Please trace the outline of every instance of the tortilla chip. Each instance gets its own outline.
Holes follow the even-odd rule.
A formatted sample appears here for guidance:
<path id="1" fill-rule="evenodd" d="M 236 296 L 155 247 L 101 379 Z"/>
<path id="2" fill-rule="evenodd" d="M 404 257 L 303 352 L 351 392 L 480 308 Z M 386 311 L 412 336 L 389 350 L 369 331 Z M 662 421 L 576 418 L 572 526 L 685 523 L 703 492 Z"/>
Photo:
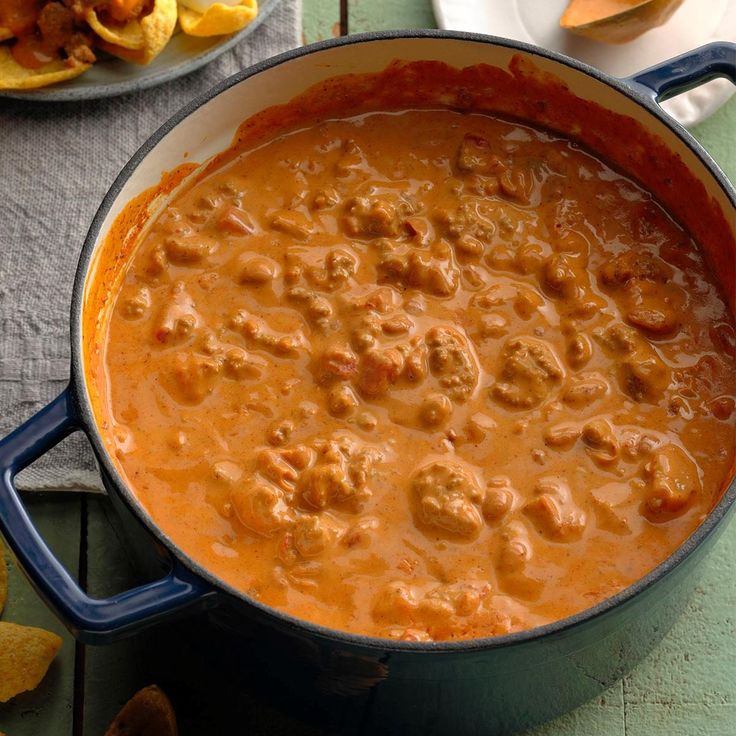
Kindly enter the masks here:
<path id="1" fill-rule="evenodd" d="M 7 28 L 0 26 L 0 41 L 9 40 L 7 39 L 13 38 L 13 33 Z"/>
<path id="2" fill-rule="evenodd" d="M 241 30 L 246 26 L 257 16 L 258 10 L 257 0 L 241 0 L 241 4 L 236 6 L 230 6 L 219 3 L 212 4 L 204 13 L 198 13 L 179 4 L 179 21 L 182 29 L 186 34 L 194 36 L 210 36 L 231 34 Z"/>
<path id="3" fill-rule="evenodd" d="M 105 41 L 127 49 L 138 50 L 144 47 L 145 42 L 141 25 L 137 19 L 131 20 L 123 25 L 111 26 L 104 25 L 97 15 L 94 9 L 89 8 L 85 14 L 85 18 L 90 27 L 95 34 Z"/>
<path id="4" fill-rule="evenodd" d="M 137 21 L 143 37 L 143 44 L 141 48 L 133 49 L 103 40 L 98 46 L 113 55 L 128 61 L 139 64 L 148 64 L 162 51 L 172 36 L 177 20 L 177 13 L 176 0 L 155 0 L 151 12 Z"/>
<path id="5" fill-rule="evenodd" d="M 104 736 L 177 736 L 178 732 L 176 718 L 172 705 L 163 691 L 156 686 L 152 685 L 142 689 L 135 694 L 121 710 L 106 732 Z"/>
<path id="6" fill-rule="evenodd" d="M 0 541 L 0 615 L 2 614 L 7 598 L 8 582 L 6 562 L 5 560 L 3 544 Z"/>
<path id="7" fill-rule="evenodd" d="M 44 677 L 51 663 L 61 646 L 63 640 L 55 634 L 38 628 L 27 627 L 0 621 L 0 703 L 6 702 L 19 693 L 34 689 Z"/>
<path id="8" fill-rule="evenodd" d="M 73 66 L 69 66 L 62 60 L 50 62 L 36 69 L 31 69 L 21 66 L 16 62 L 7 46 L 0 46 L 0 89 L 18 89 L 18 90 L 39 88 L 77 77 L 87 70 L 92 65 L 86 64 L 77 64 Z"/>

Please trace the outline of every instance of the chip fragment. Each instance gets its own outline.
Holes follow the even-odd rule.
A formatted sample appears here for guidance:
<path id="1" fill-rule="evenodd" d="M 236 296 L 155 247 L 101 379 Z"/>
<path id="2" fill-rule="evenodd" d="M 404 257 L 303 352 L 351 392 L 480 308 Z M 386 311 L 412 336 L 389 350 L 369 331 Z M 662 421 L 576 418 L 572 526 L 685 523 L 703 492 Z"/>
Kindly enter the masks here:
<path id="1" fill-rule="evenodd" d="M 194 36 L 210 36 L 231 34 L 240 31 L 245 27 L 257 16 L 258 10 L 257 0 L 241 0 L 239 5 L 232 6 L 221 3 L 213 3 L 203 14 L 179 4 L 179 22 L 184 33 Z"/>
<path id="2" fill-rule="evenodd" d="M 58 60 L 47 63 L 36 69 L 25 68 L 16 62 L 7 46 L 0 46 L 0 89 L 14 89 L 18 90 L 40 88 L 76 77 L 90 68 L 91 64 L 76 63 L 70 67 L 65 60 Z"/>
<path id="3" fill-rule="evenodd" d="M 130 699 L 118 714 L 106 732 L 104 736 L 177 736 L 178 730 L 174 710 L 168 698 L 162 690 L 156 685 L 151 685 L 140 690 Z"/>
<path id="4" fill-rule="evenodd" d="M 17 694 L 36 688 L 46 674 L 51 663 L 61 647 L 62 639 L 54 633 L 32 627 L 28 627 L 6 622 L 0 622 L 0 703 L 6 702 Z"/>

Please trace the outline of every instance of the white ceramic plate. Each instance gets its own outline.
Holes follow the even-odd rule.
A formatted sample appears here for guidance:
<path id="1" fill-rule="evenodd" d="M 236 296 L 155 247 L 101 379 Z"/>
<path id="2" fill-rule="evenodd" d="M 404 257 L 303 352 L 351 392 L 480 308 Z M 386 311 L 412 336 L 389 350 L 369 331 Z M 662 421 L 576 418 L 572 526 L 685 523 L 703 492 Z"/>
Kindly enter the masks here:
<path id="1" fill-rule="evenodd" d="M 480 32 L 526 42 L 571 56 L 617 77 L 625 77 L 667 59 L 714 40 L 736 40 L 736 0 L 686 0 L 667 23 L 622 46 L 597 43 L 574 35 L 559 28 L 559 20 L 568 0 L 433 0 L 434 11 L 439 26 L 444 29 Z M 694 125 L 708 117 L 727 101 L 736 90 L 728 80 L 718 79 L 663 103 L 663 108 L 685 126 Z"/>
<path id="2" fill-rule="evenodd" d="M 165 48 L 149 65 L 138 65 L 104 54 L 88 71 L 76 78 L 56 85 L 38 89 L 22 91 L 0 91 L 0 97 L 46 101 L 71 101 L 111 97 L 156 86 L 195 71 L 218 57 L 252 33 L 281 0 L 260 0 L 258 16 L 240 32 L 234 35 L 199 38 L 184 34 L 178 28 Z"/>

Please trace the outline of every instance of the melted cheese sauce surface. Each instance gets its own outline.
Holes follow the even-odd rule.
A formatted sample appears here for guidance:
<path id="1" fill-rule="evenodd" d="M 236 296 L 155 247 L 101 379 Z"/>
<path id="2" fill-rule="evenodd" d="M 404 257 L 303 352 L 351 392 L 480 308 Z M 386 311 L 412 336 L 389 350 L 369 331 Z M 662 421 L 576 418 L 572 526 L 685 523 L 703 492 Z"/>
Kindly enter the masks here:
<path id="1" fill-rule="evenodd" d="M 702 520 L 722 493 L 734 460 L 734 322 L 694 243 L 643 190 L 564 138 L 487 116 L 438 110 L 372 114 L 326 122 L 276 138 L 244 154 L 177 196 L 153 224 L 132 259 L 104 330 L 104 428 L 122 472 L 155 521 L 181 548 L 228 583 L 269 605 L 335 629 L 414 640 L 473 638 L 530 628 L 578 612 L 625 588 L 671 554 Z"/>

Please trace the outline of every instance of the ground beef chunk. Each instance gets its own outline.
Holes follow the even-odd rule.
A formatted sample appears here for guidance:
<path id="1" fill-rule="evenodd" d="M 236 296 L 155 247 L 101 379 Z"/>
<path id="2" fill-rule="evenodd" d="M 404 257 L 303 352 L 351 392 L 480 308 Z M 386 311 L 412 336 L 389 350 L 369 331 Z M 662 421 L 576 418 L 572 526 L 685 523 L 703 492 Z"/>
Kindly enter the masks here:
<path id="1" fill-rule="evenodd" d="M 551 477 L 539 479 L 535 485 L 534 491 L 535 496 L 524 505 L 523 509 L 525 514 L 533 523 L 538 532 L 544 537 L 555 542 L 572 542 L 578 540 L 583 534 L 586 524 L 586 514 L 575 504 L 569 487 L 565 481 L 560 478 Z"/>
<path id="2" fill-rule="evenodd" d="M 374 398 L 384 395 L 400 376 L 404 365 L 404 357 L 400 351 L 394 348 L 383 350 L 372 349 L 364 353 L 360 358 L 357 382 L 357 388 L 365 397 Z"/>
<path id="3" fill-rule="evenodd" d="M 528 563 L 533 559 L 533 549 L 526 526 L 521 520 L 513 520 L 503 526 L 495 541 L 495 566 L 499 587 L 506 593 L 517 597 L 523 600 L 535 600 L 540 596 L 544 588 L 544 581 L 531 575 L 528 569 Z"/>
<path id="4" fill-rule="evenodd" d="M 345 213 L 342 223 L 346 233 L 350 236 L 364 238 L 389 237 L 398 235 L 400 227 L 400 212 L 395 203 L 386 198 L 376 197 L 354 197 L 346 204 Z"/>
<path id="5" fill-rule="evenodd" d="M 427 333 L 425 341 L 429 350 L 428 359 L 430 371 L 437 379 L 449 398 L 456 403 L 462 403 L 468 400 L 475 390 L 479 379 L 479 368 L 466 338 L 453 327 L 432 327 Z"/>
<path id="6" fill-rule="evenodd" d="M 43 6 L 38 17 L 37 25 L 45 44 L 56 49 L 63 48 L 69 41 L 74 31 L 74 13 L 60 2 L 50 2 Z"/>
<path id="7" fill-rule="evenodd" d="M 418 412 L 420 421 L 423 426 L 429 429 L 435 429 L 440 427 L 446 423 L 452 413 L 452 403 L 448 397 L 443 394 L 437 393 L 431 393 L 424 398 Z"/>
<path id="8" fill-rule="evenodd" d="M 702 492 L 702 485 L 697 467 L 691 458 L 678 446 L 670 444 L 657 451 L 652 459 L 644 467 L 644 476 L 647 482 L 647 486 L 644 512 L 651 521 L 664 521 L 685 512 L 690 506 L 695 496 Z"/>
<path id="9" fill-rule="evenodd" d="M 644 339 L 636 330 L 621 323 L 616 323 L 607 329 L 602 338 L 603 344 L 611 354 L 619 358 L 618 378 L 621 389 L 633 399 L 640 402 L 656 403 L 660 400 L 671 381 L 671 372 L 661 359 L 653 346 Z"/>
<path id="10" fill-rule="evenodd" d="M 286 497 L 290 500 L 300 473 L 313 461 L 314 451 L 306 446 L 297 446 L 291 448 L 278 450 L 274 449 L 262 450 L 258 455 L 256 461 L 256 469 L 259 473 L 286 493 Z"/>
<path id="11" fill-rule="evenodd" d="M 67 63 L 73 66 L 80 64 L 88 65 L 92 64 L 96 61 L 96 57 L 92 49 L 93 42 L 90 35 L 82 32 L 77 32 L 71 35 L 69 40 L 64 46 L 64 50 L 67 55 Z"/>
<path id="12" fill-rule="evenodd" d="M 275 486 L 265 481 L 255 479 L 233 488 L 230 495 L 230 502 L 237 518 L 246 528 L 260 536 L 271 536 L 291 522 L 293 513 L 285 501 L 282 492 Z"/>
<path id="13" fill-rule="evenodd" d="M 201 324 L 201 319 L 192 299 L 183 282 L 178 281 L 173 284 L 160 312 L 154 322 L 153 328 L 155 342 L 169 346 L 183 343 L 190 339 L 196 328 Z"/>
<path id="14" fill-rule="evenodd" d="M 589 406 L 607 394 L 609 389 L 608 383 L 600 373 L 596 372 L 586 372 L 575 376 L 571 377 L 562 394 L 562 400 L 567 406 L 577 409 L 583 409 Z"/>
<path id="15" fill-rule="evenodd" d="M 471 134 L 465 134 L 459 146 L 456 158 L 456 167 L 460 172 L 465 174 L 470 173 L 486 175 L 492 174 L 497 175 L 506 170 L 506 166 L 493 149 L 489 141 L 483 137 Z"/>
<path id="16" fill-rule="evenodd" d="M 620 456 L 620 444 L 615 429 L 608 419 L 601 417 L 595 417 L 585 424 L 582 431 L 582 440 L 586 447 L 587 454 L 591 457 L 596 464 L 602 467 L 606 467 L 616 462 Z"/>
<path id="17" fill-rule="evenodd" d="M 491 523 L 496 523 L 506 515 L 511 509 L 517 496 L 517 492 L 513 487 L 510 479 L 506 476 L 495 476 L 488 481 L 482 504 L 482 511 L 486 520 Z"/>
<path id="18" fill-rule="evenodd" d="M 314 514 L 302 514 L 296 521 L 292 530 L 294 545 L 298 553 L 304 558 L 313 558 L 322 555 L 329 546 L 337 539 L 338 531 L 333 524 L 330 524 L 326 517 Z"/>
<path id="19" fill-rule="evenodd" d="M 616 255 L 605 263 L 600 270 L 600 279 L 603 284 L 611 288 L 619 288 L 627 286 L 633 281 L 646 280 L 661 283 L 666 283 L 672 275 L 672 270 L 661 260 L 647 251 L 636 251 L 632 249 Z"/>
<path id="20" fill-rule="evenodd" d="M 445 461 L 437 461 L 419 470 L 412 480 L 411 485 L 414 517 L 416 522 L 422 526 L 440 530 L 454 537 L 469 540 L 476 537 L 483 525 L 483 520 L 479 507 L 483 499 L 483 494 L 474 476 L 467 470 L 458 464 Z"/>
<path id="21" fill-rule="evenodd" d="M 162 383 L 170 395 L 181 404 L 190 405 L 200 404 L 210 394 L 214 391 L 218 378 L 223 366 L 223 361 L 218 358 L 192 353 L 182 353 L 174 354 L 169 371 L 164 375 Z"/>
<path id="22" fill-rule="evenodd" d="M 279 275 L 280 269 L 278 264 L 270 258 L 263 256 L 254 256 L 251 254 L 247 253 L 242 255 L 238 258 L 236 267 L 238 275 L 237 277 L 240 284 L 251 286 L 260 286 L 271 282 Z"/>
<path id="23" fill-rule="evenodd" d="M 503 362 L 498 382 L 492 388 L 492 396 L 502 403 L 514 408 L 532 408 L 542 403 L 562 380 L 564 374 L 559 362 L 551 347 L 544 341 L 529 337 L 512 338 L 506 343 L 502 355 Z"/>
<path id="24" fill-rule="evenodd" d="M 356 373 L 358 366 L 358 358 L 348 347 L 340 345 L 334 345 L 326 348 L 320 359 L 317 371 L 317 378 L 319 383 L 328 383 L 337 380 L 345 380 L 349 379 Z"/>
<path id="25" fill-rule="evenodd" d="M 317 459 L 315 464 L 301 473 L 297 482 L 297 491 L 308 506 L 317 509 L 323 509 L 332 505 L 341 506 L 353 511 L 358 511 L 372 494 L 368 486 L 368 481 L 374 465 L 381 457 L 380 453 L 370 448 L 359 449 L 343 446 L 337 441 L 328 440 L 316 443 Z"/>
<path id="26" fill-rule="evenodd" d="M 144 12 L 148 6 L 149 11 L 152 4 L 152 0 L 129 0 L 114 2 L 98 2 L 86 0 L 88 5 L 103 5 L 113 20 L 120 23 L 124 23 L 132 18 L 140 17 Z M 83 4 L 85 0 L 82 0 Z"/>
<path id="27" fill-rule="evenodd" d="M 664 303 L 661 299 L 657 298 L 653 303 L 645 302 L 629 310 L 626 314 L 627 321 L 641 329 L 652 337 L 667 337 L 676 331 L 680 324 L 680 320 L 674 310 Z"/>
<path id="28" fill-rule="evenodd" d="M 126 320 L 137 320 L 146 315 L 151 306 L 151 292 L 147 287 L 139 286 L 123 292 L 129 294 L 120 303 L 119 311 Z"/>
<path id="29" fill-rule="evenodd" d="M 329 251 L 325 258 L 323 264 L 309 267 L 304 274 L 313 287 L 321 291 L 333 292 L 346 285 L 355 274 L 358 267 L 358 260 L 355 254 L 342 249 L 337 249 Z"/>
<path id="30" fill-rule="evenodd" d="M 381 259 L 377 266 L 379 282 L 400 284 L 406 288 L 415 288 L 433 296 L 446 297 L 453 295 L 457 290 L 459 283 L 459 274 L 449 258 L 437 258 L 430 253 L 411 250 L 407 252 L 394 251 L 386 253 Z"/>
<path id="31" fill-rule="evenodd" d="M 610 260 L 600 270 L 600 281 L 621 300 L 622 309 L 628 322 L 653 337 L 666 337 L 675 332 L 680 326 L 680 319 L 677 311 L 685 297 L 680 287 L 671 282 L 672 270 L 665 262 L 646 251 L 637 252 L 632 250 L 619 255 Z"/>
<path id="32" fill-rule="evenodd" d="M 185 235 L 181 235 L 169 237 L 164 244 L 164 251 L 169 262 L 178 266 L 194 266 L 200 264 L 210 253 L 215 248 L 215 244 L 210 240 L 198 234 Z"/>
<path id="33" fill-rule="evenodd" d="M 435 585 L 431 583 L 412 584 L 399 580 L 386 584 L 376 595 L 371 613 L 376 622 L 388 625 L 394 624 L 420 626 L 423 631 L 446 627 L 478 612 L 484 599 L 492 592 L 488 583 L 476 581 Z"/>
<path id="34" fill-rule="evenodd" d="M 303 332 L 297 330 L 290 334 L 284 334 L 273 331 L 263 320 L 250 314 L 244 310 L 240 310 L 231 318 L 230 327 L 244 338 L 248 344 L 249 348 L 255 350 L 260 349 L 279 357 L 293 359 L 299 357 L 302 351 L 307 348 L 307 341 Z"/>
<path id="35" fill-rule="evenodd" d="M 581 434 L 582 430 L 579 424 L 575 422 L 562 422 L 546 429 L 543 436 L 545 444 L 550 447 L 563 451 L 571 449 L 576 443 Z"/>

